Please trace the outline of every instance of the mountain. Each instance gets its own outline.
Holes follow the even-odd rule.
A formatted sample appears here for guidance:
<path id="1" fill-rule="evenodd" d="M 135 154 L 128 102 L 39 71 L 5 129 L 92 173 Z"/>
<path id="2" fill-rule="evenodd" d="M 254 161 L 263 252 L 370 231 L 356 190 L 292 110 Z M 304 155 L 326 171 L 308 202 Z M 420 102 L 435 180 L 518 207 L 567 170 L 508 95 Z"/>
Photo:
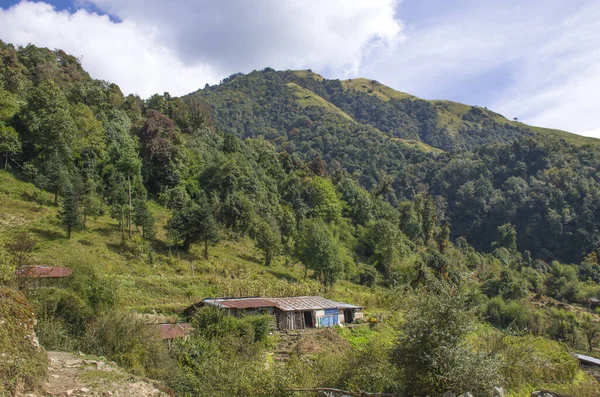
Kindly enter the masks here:
<path id="1" fill-rule="evenodd" d="M 597 396 L 600 384 L 579 370 L 572 352 L 587 353 L 597 347 L 599 315 L 585 305 L 600 295 L 600 148 L 595 141 L 512 122 L 489 110 L 445 101 L 425 101 L 366 79 L 327 80 L 311 72 L 266 70 L 231 77 L 181 98 L 164 93 L 145 99 L 123 94 L 116 84 L 92 79 L 74 56 L 33 46 L 17 47 L 0 42 L 0 151 L 6 169 L 0 171 L 0 284 L 12 287 L 0 291 L 12 299 L 0 299 L 0 313 L 24 314 L 33 325 L 30 307 L 12 290 L 20 287 L 35 313 L 37 337 L 45 349 L 87 352 L 114 361 L 136 375 L 161 380 L 181 396 L 289 396 L 291 388 L 333 387 L 405 395 L 439 395 L 444 392 L 485 394 L 500 384 L 513 396 L 529 395 L 533 385 L 579 396 Z M 308 332 L 289 338 L 270 333 L 272 316 L 236 317 L 208 308 L 187 319 L 183 309 L 209 296 L 306 296 L 317 295 L 363 306 L 368 323 Z M 0 367 L 0 395 L 43 383 L 39 362 L 17 348 L 15 358 Z M 194 329 L 186 342 L 161 343 L 147 323 L 189 320 Z M 73 270 L 69 279 L 40 281 L 15 278 L 17 266 L 59 266 Z M 94 385 L 118 374 L 89 370 L 85 379 Z M 0 347 L 21 346 L 0 326 Z"/>
<path id="2" fill-rule="evenodd" d="M 443 150 L 472 149 L 484 144 L 496 142 L 508 143 L 525 136 L 552 136 L 574 144 L 600 144 L 600 140 L 581 136 L 562 131 L 530 126 L 516 121 L 512 121 L 499 114 L 487 109 L 443 100 L 423 100 L 409 94 L 397 91 L 374 80 L 359 78 L 341 81 L 337 80 L 328 80 L 310 71 L 278 71 L 269 68 L 244 75 L 239 73 L 226 78 L 217 86 L 208 86 L 187 96 L 190 98 L 202 98 L 213 105 L 215 119 L 221 128 L 236 133 L 241 137 L 254 136 L 271 128 L 288 135 L 295 128 L 306 127 L 295 123 L 295 118 L 301 116 L 314 117 L 310 121 L 325 124 L 333 120 L 347 124 L 347 128 L 374 128 L 393 139 L 398 139 L 405 142 L 422 142 L 425 150 L 431 147 Z M 245 120 L 243 126 L 235 121 L 241 117 Z M 278 111 L 284 111 L 286 116 L 277 115 Z"/>

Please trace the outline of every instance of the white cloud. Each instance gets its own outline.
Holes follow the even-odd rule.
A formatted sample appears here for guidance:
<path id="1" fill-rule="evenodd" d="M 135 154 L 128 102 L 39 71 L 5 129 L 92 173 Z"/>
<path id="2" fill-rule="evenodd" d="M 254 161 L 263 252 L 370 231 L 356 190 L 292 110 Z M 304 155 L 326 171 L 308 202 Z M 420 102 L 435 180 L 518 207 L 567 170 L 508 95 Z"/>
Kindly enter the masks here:
<path id="1" fill-rule="evenodd" d="M 401 26 L 394 18 L 395 0 L 348 1 L 334 0 L 321 3 L 309 0 L 269 0 L 220 2 L 204 0 L 178 2 L 154 0 L 115 1 L 111 0 L 80 0 L 75 3 L 84 7 L 74 13 L 56 10 L 46 3 L 24 1 L 6 10 L 0 9 L 0 39 L 22 45 L 30 43 L 51 48 L 60 48 L 83 59 L 83 65 L 93 77 L 108 80 L 119 84 L 125 93 L 136 92 L 145 97 L 157 92 L 168 91 L 176 96 L 188 93 L 235 72 L 263 68 L 269 66 L 279 69 L 313 68 L 317 71 L 330 71 L 337 75 L 357 73 L 364 56 L 369 53 L 392 47 L 401 37 Z M 85 10 L 86 3 L 119 18 L 122 22 L 113 22 L 106 15 L 102 16 Z"/>
<path id="2" fill-rule="evenodd" d="M 401 37 L 401 25 L 394 17 L 396 0 L 329 0 L 325 1 L 311 0 L 230 0 L 226 1 L 196 0 L 176 2 L 163 0 L 86 0 L 99 8 L 123 19 L 156 28 L 164 38 L 177 52 L 180 58 L 189 62 L 200 61 L 209 63 L 228 73 L 261 69 L 268 66 L 278 69 L 312 68 L 316 70 L 330 70 L 337 74 L 357 73 L 364 53 L 378 45 L 384 48 L 392 47 Z"/>
<path id="3" fill-rule="evenodd" d="M 57 11 L 51 6 L 45 3 L 22 2 L 7 10 L 0 10 L 0 38 L 5 41 L 21 45 L 33 44 L 50 48 L 60 48 L 73 55 L 82 58 L 83 67 L 95 78 L 117 82 L 125 93 L 138 93 L 143 96 L 167 90 L 177 94 L 184 94 L 206 83 L 219 81 L 211 66 L 200 64 L 186 65 L 176 57 L 171 49 L 156 40 L 157 32 L 130 21 L 115 24 L 106 17 L 80 10 L 72 14 L 66 11 Z"/>
<path id="4" fill-rule="evenodd" d="M 600 101 L 600 29 L 596 26 L 600 16 L 600 3 L 593 0 L 582 0 L 575 3 L 553 0 L 492 2 L 475 0 L 453 0 L 441 7 L 434 1 L 406 0 L 398 7 L 398 0 L 252 0 L 194 0 L 178 1 L 156 0 L 73 0 L 81 9 L 74 13 L 54 10 L 49 4 L 23 1 L 7 10 L 0 10 L 0 39 L 22 45 L 29 43 L 62 49 L 76 56 L 83 56 L 83 64 L 93 77 L 117 82 L 125 92 L 136 92 L 144 96 L 165 91 L 180 96 L 238 71 L 245 72 L 269 66 L 278 69 L 312 69 L 331 78 L 369 77 L 400 90 L 430 99 L 452 99 L 489 108 L 531 124 L 600 136 L 600 114 L 595 107 Z M 418 7 L 418 17 L 400 22 L 407 7 Z M 121 23 L 86 10 L 86 5 L 118 17 Z"/>
<path id="5" fill-rule="evenodd" d="M 592 1 L 566 2 L 555 0 L 522 2 L 515 0 L 498 3 L 464 0 L 455 0 L 454 7 L 446 12 L 407 24 L 405 42 L 392 54 L 377 60 L 363 68 L 364 74 L 404 91 L 430 99 L 454 99 L 477 105 L 485 105 L 511 118 L 515 116 L 526 123 L 576 132 L 586 131 L 599 137 L 600 115 L 596 105 L 600 102 L 600 30 L 597 22 L 600 18 L 600 3 Z M 399 13 L 402 19 L 402 7 Z"/>

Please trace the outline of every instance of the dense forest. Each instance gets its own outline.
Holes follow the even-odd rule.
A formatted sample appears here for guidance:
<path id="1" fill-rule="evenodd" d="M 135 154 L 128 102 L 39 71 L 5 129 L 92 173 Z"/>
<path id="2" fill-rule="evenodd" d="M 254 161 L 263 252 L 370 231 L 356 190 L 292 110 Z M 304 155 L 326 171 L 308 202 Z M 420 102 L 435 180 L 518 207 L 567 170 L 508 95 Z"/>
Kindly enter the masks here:
<path id="1" fill-rule="evenodd" d="M 38 317 L 38 335 L 48 349 L 81 349 L 108 357 L 133 370 L 165 381 L 181 395 L 289 395 L 290 386 L 324 386 L 427 395 L 470 390 L 482 395 L 498 384 L 516 391 L 535 383 L 572 385 L 582 396 L 598 390 L 582 381 L 567 351 L 594 351 L 599 333 L 596 313 L 581 306 L 600 295 L 600 145 L 511 121 L 487 109 L 444 101 L 427 101 L 394 91 L 373 80 L 327 80 L 309 71 L 278 71 L 268 68 L 245 75 L 237 74 L 181 98 L 164 93 L 146 99 L 123 94 L 117 84 L 91 79 L 78 60 L 62 51 L 0 43 L 0 145 L 8 199 L 10 177 L 32 188 L 26 199 L 57 213 L 47 225 L 59 225 L 67 242 L 87 230 L 99 238 L 116 238 L 120 244 L 106 243 L 127 264 L 115 271 L 111 264 L 95 264 L 80 271 L 68 286 L 29 296 Z M 120 310 L 116 290 L 133 287 L 114 282 L 129 271 L 139 278 L 165 266 L 165 274 L 203 281 L 206 291 L 221 292 L 212 286 L 259 279 L 269 269 L 285 282 L 286 290 L 267 287 L 241 289 L 232 295 L 313 293 L 362 299 L 367 310 L 387 318 L 387 324 L 374 323 L 339 356 L 320 355 L 312 361 L 292 360 L 284 367 L 266 368 L 260 359 L 273 343 L 264 318 L 226 319 L 219 312 L 202 311 L 193 321 L 196 330 L 191 342 L 166 349 L 140 330 L 122 335 L 130 346 L 109 337 L 119 327 L 139 321 Z M 37 250 L 48 249 L 57 236 L 40 233 L 46 244 L 37 244 L 23 225 L 6 218 L 0 229 L 0 281 L 13 285 L 15 266 L 28 264 Z M 261 257 L 256 272 L 227 268 L 212 261 L 213 252 L 249 242 Z M 517 353 L 524 345 L 536 349 L 537 365 Z M 187 275 L 177 266 L 198 261 L 206 265 Z M 152 290 L 165 298 L 179 294 L 174 285 Z M 562 306 L 541 309 L 531 303 L 547 299 L 559 301 Z M 180 316 L 184 303 L 163 312 Z M 204 298 L 188 288 L 185 299 Z M 91 230 L 107 218 L 113 226 Z M 238 376 L 235 384 L 226 376 L 231 372 Z M 581 311 L 564 309 L 572 303 Z M 135 289 L 146 285 L 137 278 Z M 420 360 L 427 353 L 436 360 Z"/>

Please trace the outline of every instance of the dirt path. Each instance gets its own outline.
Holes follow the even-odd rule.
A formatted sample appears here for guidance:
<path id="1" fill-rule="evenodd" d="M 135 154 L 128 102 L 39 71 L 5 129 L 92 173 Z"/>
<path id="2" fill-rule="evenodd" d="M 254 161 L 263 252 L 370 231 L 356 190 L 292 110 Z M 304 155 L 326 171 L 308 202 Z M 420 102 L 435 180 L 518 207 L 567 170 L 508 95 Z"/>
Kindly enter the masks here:
<path id="1" fill-rule="evenodd" d="M 139 378 L 127 373 L 112 363 L 108 363 L 96 359 L 92 359 L 64 352 L 48 352 L 49 364 L 47 381 L 40 392 L 23 394 L 23 397 L 78 396 L 117 396 L 121 397 L 150 396 L 158 397 L 165 396 L 173 396 L 172 392 L 167 388 L 151 381 Z"/>

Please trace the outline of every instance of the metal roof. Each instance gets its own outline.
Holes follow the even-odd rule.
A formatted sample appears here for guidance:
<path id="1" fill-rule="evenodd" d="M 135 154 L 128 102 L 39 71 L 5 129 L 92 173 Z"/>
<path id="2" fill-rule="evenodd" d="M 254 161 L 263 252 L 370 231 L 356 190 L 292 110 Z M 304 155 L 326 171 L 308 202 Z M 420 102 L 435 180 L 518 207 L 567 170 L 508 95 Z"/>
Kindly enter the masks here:
<path id="1" fill-rule="evenodd" d="M 272 298 L 209 298 L 202 300 L 203 303 L 213 306 L 229 308 L 239 308 L 241 309 L 254 308 L 275 307 L 283 311 L 319 310 L 324 309 L 358 309 L 362 308 L 359 306 L 333 301 L 317 296 L 302 296 L 300 297 Z"/>
<path id="2" fill-rule="evenodd" d="M 213 306 L 231 308 L 237 308 L 242 309 L 253 308 L 276 307 L 276 305 L 271 300 L 259 298 L 242 298 L 238 299 L 220 298 L 216 298 L 212 299 L 208 298 L 202 301 L 209 305 Z"/>
<path id="3" fill-rule="evenodd" d="M 60 267 L 36 266 L 18 268 L 16 272 L 17 276 L 28 278 L 61 278 L 70 276 L 72 273 L 72 269 Z"/>
<path id="4" fill-rule="evenodd" d="M 578 354 L 576 354 L 577 359 L 582 362 L 590 364 L 599 365 L 600 367 L 600 359 L 584 355 Z"/>

